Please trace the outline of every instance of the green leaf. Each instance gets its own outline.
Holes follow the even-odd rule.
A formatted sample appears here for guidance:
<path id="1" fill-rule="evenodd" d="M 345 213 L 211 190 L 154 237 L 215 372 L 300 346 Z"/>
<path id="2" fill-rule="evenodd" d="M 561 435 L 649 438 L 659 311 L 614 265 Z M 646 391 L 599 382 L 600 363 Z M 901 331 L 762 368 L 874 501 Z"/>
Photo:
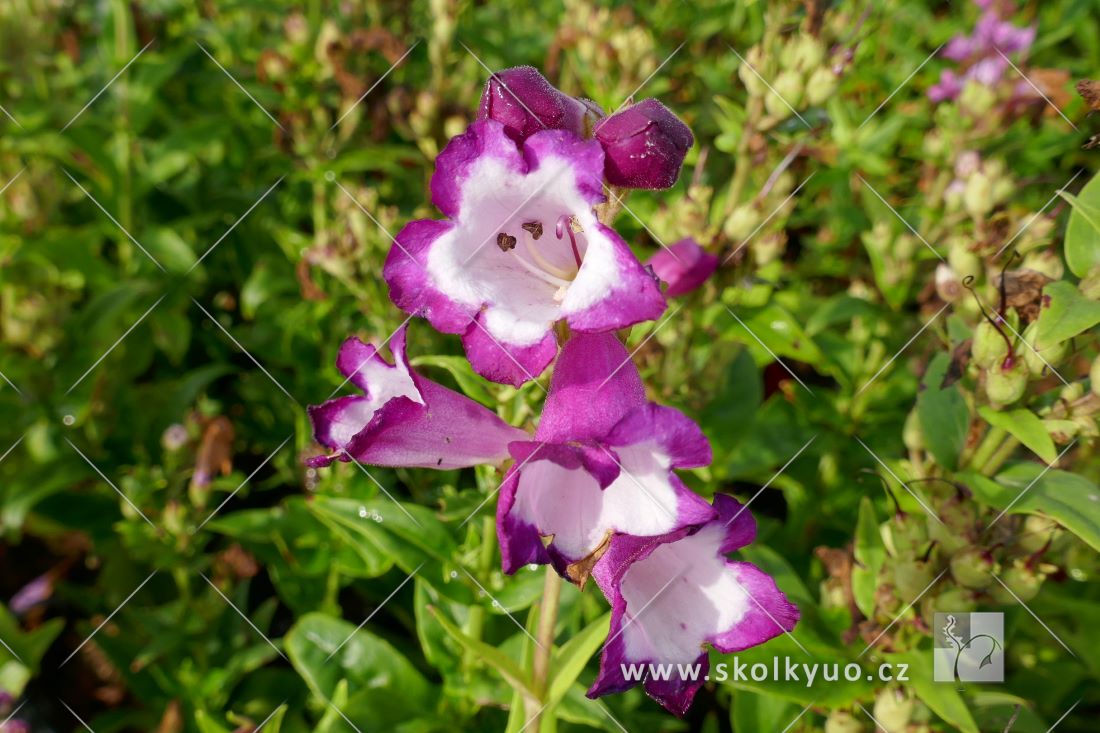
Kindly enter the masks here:
<path id="1" fill-rule="evenodd" d="M 1085 331 L 1100 323 L 1100 303 L 1085 298 L 1073 284 L 1065 281 L 1056 281 L 1046 285 L 1043 290 L 1044 295 L 1049 297 L 1050 301 L 1041 312 L 1038 321 L 1037 332 L 1034 347 L 1045 348 L 1056 345 Z"/>
<path id="2" fill-rule="evenodd" d="M 740 689 L 734 695 L 731 721 L 734 731 L 784 731 L 798 713 L 796 706 L 780 698 Z"/>
<path id="3" fill-rule="evenodd" d="M 571 638 L 553 655 L 552 662 L 553 677 L 548 687 L 547 702 L 552 705 L 560 701 L 580 675 L 588 661 L 598 649 L 608 634 L 610 622 L 610 613 L 608 613 Z"/>
<path id="4" fill-rule="evenodd" d="M 923 702 L 937 715 L 963 733 L 979 733 L 979 729 L 966 704 L 954 685 L 934 682 L 931 662 L 932 654 L 931 649 L 915 649 L 903 654 L 885 655 L 896 666 L 899 662 L 909 665 L 907 673 L 910 685 L 919 699 Z"/>
<path id="5" fill-rule="evenodd" d="M 1090 269 L 1100 264 L 1100 175 L 1095 175 L 1076 196 L 1063 192 L 1059 192 L 1073 207 L 1066 230 L 1064 251 L 1067 264 L 1072 272 L 1079 277 L 1085 276 Z"/>
<path id="6" fill-rule="evenodd" d="M 348 699 L 341 711 L 365 730 L 389 730 L 391 726 L 432 709 L 437 698 L 429 684 L 411 662 L 385 640 L 344 620 L 318 613 L 310 613 L 302 617 L 286 635 L 284 642 L 289 660 L 312 692 L 326 701 L 335 701 L 341 682 L 346 681 L 348 688 Z"/>
<path id="7" fill-rule="evenodd" d="M 538 699 L 527 681 L 526 676 L 517 663 L 505 655 L 499 650 L 480 641 L 470 638 L 450 622 L 437 608 L 431 607 L 430 611 L 439 623 L 455 641 L 481 661 L 485 663 L 497 671 L 513 688 L 532 699 Z"/>
<path id="8" fill-rule="evenodd" d="M 1083 476 L 1055 469 L 1044 471 L 1044 466 L 1034 463 L 1018 463 L 998 474 L 995 481 L 976 474 L 966 474 L 964 479 L 979 499 L 996 508 L 1017 514 L 1043 514 L 1053 518 L 1096 550 L 1100 552 L 1100 488 Z"/>
<path id="9" fill-rule="evenodd" d="M 414 358 L 410 363 L 414 366 L 428 365 L 444 369 L 452 375 L 465 395 L 490 408 L 496 408 L 499 402 L 487 387 L 485 381 L 474 372 L 468 360 L 464 357 L 444 355 L 427 355 Z"/>
<path id="10" fill-rule="evenodd" d="M 765 365 L 775 360 L 775 356 L 786 357 L 811 364 L 819 361 L 824 357 L 816 344 L 805 332 L 793 316 L 776 303 L 771 303 L 754 312 L 747 309 L 734 310 L 740 321 L 731 317 L 731 324 L 726 331 L 726 336 L 745 344 L 749 349 L 758 365 Z"/>
<path id="11" fill-rule="evenodd" d="M 940 466 L 950 469 L 956 468 L 959 454 L 965 443 L 970 419 L 969 410 L 957 384 L 943 389 L 939 388 L 950 363 L 949 354 L 940 353 L 934 357 L 923 377 L 917 403 L 918 416 L 926 445 Z"/>
<path id="12" fill-rule="evenodd" d="M 428 561 L 449 562 L 455 551 L 455 543 L 447 527 L 437 519 L 432 511 L 420 505 L 395 502 L 385 498 L 362 501 L 318 495 L 308 506 L 324 522 L 335 528 L 348 531 L 356 540 L 365 541 L 385 555 L 391 557 L 396 564 L 409 574 Z"/>
<path id="13" fill-rule="evenodd" d="M 852 583 L 855 600 L 861 611 L 869 618 L 874 617 L 875 597 L 877 586 L 877 578 L 886 556 L 872 502 L 869 497 L 863 496 L 860 503 L 855 535 L 854 552 L 856 563 L 852 572 Z"/>
<path id="14" fill-rule="evenodd" d="M 1057 456 L 1057 450 L 1053 441 L 1042 420 L 1029 410 L 1023 408 L 1010 411 L 998 411 L 988 406 L 982 406 L 979 410 L 980 415 L 991 425 L 1005 430 L 1047 463 L 1053 462 Z"/>

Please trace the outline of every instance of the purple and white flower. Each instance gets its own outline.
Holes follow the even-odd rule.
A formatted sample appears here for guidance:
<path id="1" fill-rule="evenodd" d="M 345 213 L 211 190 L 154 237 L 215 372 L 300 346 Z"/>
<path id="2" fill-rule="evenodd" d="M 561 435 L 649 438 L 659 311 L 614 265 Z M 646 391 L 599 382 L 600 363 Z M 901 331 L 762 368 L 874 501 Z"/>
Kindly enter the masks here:
<path id="1" fill-rule="evenodd" d="M 1026 52 L 1035 40 L 1036 30 L 1035 26 L 1019 27 L 1001 18 L 997 10 L 987 3 L 977 2 L 984 12 L 970 35 L 961 34 L 954 37 L 947 43 L 942 52 L 944 57 L 963 65 L 964 69 L 961 73 L 948 69 L 942 71 L 939 82 L 929 89 L 928 96 L 934 102 L 940 102 L 956 98 L 962 91 L 966 82 L 972 80 L 983 86 L 992 86 L 1000 82 L 1010 65 L 1005 56 L 1013 53 Z"/>
<path id="2" fill-rule="evenodd" d="M 640 264 L 621 236 L 597 220 L 592 206 L 605 200 L 602 189 L 603 151 L 596 141 L 582 139 L 567 130 L 542 130 L 518 145 L 495 119 L 475 121 L 465 133 L 452 139 L 439 156 L 431 183 L 432 200 L 448 219 L 412 221 L 399 233 L 382 270 L 394 302 L 407 312 L 425 317 L 440 332 L 460 334 L 473 369 L 490 380 L 518 386 L 542 373 L 558 352 L 553 325 L 562 319 L 576 332 L 610 331 L 659 317 L 667 306 L 654 276 Z"/>
<path id="3" fill-rule="evenodd" d="M 711 447 L 697 425 L 679 411 L 646 401 L 641 379 L 626 350 L 614 334 L 575 334 L 562 350 L 534 440 L 513 443 L 509 448 L 516 464 L 508 470 L 499 495 L 497 521 L 504 571 L 510 574 L 527 563 L 551 563 L 561 573 L 582 584 L 587 579 L 587 570 L 615 532 L 653 537 L 713 519 L 716 511 L 682 482 L 673 469 L 706 466 L 711 460 Z"/>
<path id="4" fill-rule="evenodd" d="M 750 648 L 795 628 L 800 612 L 777 587 L 773 579 L 751 563 L 732 561 L 725 556 L 753 542 L 757 530 L 754 518 L 738 501 L 726 495 L 715 495 L 716 518 L 699 528 L 684 528 L 660 537 L 615 536 L 592 572 L 597 583 L 613 606 L 608 640 L 602 651 L 599 676 L 587 693 L 590 698 L 627 690 L 639 681 L 627 679 L 624 669 L 632 665 L 698 665 L 698 674 L 693 680 L 674 673 L 666 680 L 653 679 L 646 668 L 645 691 L 674 714 L 684 715 L 709 669 L 707 645 L 727 654 Z"/>
<path id="5" fill-rule="evenodd" d="M 668 284 L 666 297 L 675 297 L 687 294 L 697 289 L 712 275 L 719 265 L 719 259 L 717 255 L 707 252 L 693 239 L 689 237 L 676 242 L 666 249 L 662 248 L 645 263 L 651 267 L 660 280 Z"/>
<path id="6" fill-rule="evenodd" d="M 671 187 L 676 182 L 687 152 L 695 142 L 690 128 L 665 106 L 655 99 L 645 99 L 605 118 L 595 125 L 594 136 L 603 146 L 606 158 L 606 178 L 610 184 L 627 188 L 648 189 L 663 189 Z"/>
<path id="7" fill-rule="evenodd" d="M 352 337 L 343 342 L 337 358 L 337 368 L 364 394 L 340 397 L 309 408 L 315 439 L 332 453 L 311 458 L 307 463 L 313 467 L 327 466 L 335 460 L 352 461 L 374 465 L 449 469 L 501 462 L 508 457 L 507 444 L 528 437 L 523 431 L 508 425 L 494 413 L 465 396 L 421 376 L 410 368 L 406 354 L 406 326 L 402 326 L 389 340 L 394 363 L 387 362 L 374 346 Z"/>

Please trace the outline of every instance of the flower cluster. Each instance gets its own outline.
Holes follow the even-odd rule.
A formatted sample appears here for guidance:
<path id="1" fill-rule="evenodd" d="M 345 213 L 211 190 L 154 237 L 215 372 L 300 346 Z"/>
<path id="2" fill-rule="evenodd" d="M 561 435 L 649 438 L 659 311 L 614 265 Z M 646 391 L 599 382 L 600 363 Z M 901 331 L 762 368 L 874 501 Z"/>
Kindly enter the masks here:
<path id="1" fill-rule="evenodd" d="M 961 94 L 967 82 L 971 81 L 983 87 L 994 87 L 1002 80 L 1010 65 L 1007 56 L 1014 53 L 1024 53 L 1031 47 L 1036 35 L 1036 27 L 1017 27 L 1010 22 L 1002 19 L 992 0 L 976 0 L 976 4 L 984 10 L 971 35 L 957 35 L 948 42 L 942 52 L 943 56 L 960 65 L 960 73 L 949 69 L 942 72 L 939 82 L 928 90 L 928 96 L 934 103 L 954 99 Z M 1027 83 L 1021 79 L 1019 92 L 1028 94 Z"/>
<path id="2" fill-rule="evenodd" d="M 680 411 L 648 401 L 640 374 L 614 331 L 661 316 L 668 296 L 682 295 L 698 287 L 717 268 L 718 258 L 686 239 L 642 265 L 607 219 L 605 189 L 664 189 L 674 184 L 693 138 L 687 126 L 657 100 L 647 99 L 608 116 L 594 103 L 564 95 L 530 66 L 495 73 L 486 86 L 477 119 L 439 154 L 430 186 L 432 200 L 446 219 L 410 221 L 396 237 L 383 271 L 394 304 L 444 333 L 459 334 L 472 368 L 491 381 L 520 386 L 555 364 L 548 394 L 533 435 L 507 424 L 485 407 L 412 371 L 406 353 L 406 327 L 391 337 L 392 364 L 359 339 L 348 339 L 341 348 L 336 365 L 363 394 L 339 398 L 310 409 L 316 439 L 330 451 L 310 461 L 322 467 L 336 460 L 445 469 L 511 462 L 501 487 L 496 518 L 503 566 L 508 574 L 528 564 L 546 564 L 581 587 L 592 577 L 612 605 L 611 629 L 591 697 L 637 685 L 624 676 L 623 664 L 707 664 L 707 644 L 725 652 L 747 649 L 794 627 L 799 613 L 763 571 L 725 556 L 753 541 L 756 523 L 742 505 L 725 495 L 708 502 L 685 485 L 675 471 L 709 465 L 712 449 L 699 427 Z M 643 680 L 646 691 L 675 713 L 686 711 L 705 674 L 691 680 Z"/>

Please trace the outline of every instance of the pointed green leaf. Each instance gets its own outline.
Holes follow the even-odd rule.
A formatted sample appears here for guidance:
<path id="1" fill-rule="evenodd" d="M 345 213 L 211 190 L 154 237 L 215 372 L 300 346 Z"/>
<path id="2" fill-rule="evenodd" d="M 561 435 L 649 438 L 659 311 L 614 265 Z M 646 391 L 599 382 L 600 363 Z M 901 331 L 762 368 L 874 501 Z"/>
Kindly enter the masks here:
<path id="1" fill-rule="evenodd" d="M 1057 456 L 1057 450 L 1053 441 L 1042 420 L 1029 410 L 1019 409 L 1008 411 L 998 411 L 988 406 L 984 406 L 979 409 L 980 415 L 991 425 L 1005 430 L 1047 463 L 1053 462 Z"/>

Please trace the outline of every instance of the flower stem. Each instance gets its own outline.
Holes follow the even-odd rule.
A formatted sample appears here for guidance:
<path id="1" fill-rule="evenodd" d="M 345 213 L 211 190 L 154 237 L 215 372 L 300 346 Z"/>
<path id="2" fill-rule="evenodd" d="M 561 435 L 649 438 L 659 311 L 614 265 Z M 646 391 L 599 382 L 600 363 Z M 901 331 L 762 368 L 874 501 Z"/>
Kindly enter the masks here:
<path id="1" fill-rule="evenodd" d="M 543 596 L 540 606 L 536 643 L 534 653 L 532 673 L 532 686 L 540 699 L 544 699 L 549 677 L 550 659 L 553 647 L 562 580 L 553 567 L 548 565 L 546 569 Z M 539 730 L 539 718 L 541 710 L 531 711 L 528 724 L 535 733 Z"/>
<path id="2" fill-rule="evenodd" d="M 982 473 L 987 476 L 992 476 L 1012 455 L 1020 444 L 1018 440 L 1010 436 L 1000 445 L 981 469 Z"/>
<path id="3" fill-rule="evenodd" d="M 995 426 L 990 428 L 974 453 L 969 462 L 969 466 L 979 471 L 984 473 L 983 468 L 1008 433 L 1004 429 Z"/>

